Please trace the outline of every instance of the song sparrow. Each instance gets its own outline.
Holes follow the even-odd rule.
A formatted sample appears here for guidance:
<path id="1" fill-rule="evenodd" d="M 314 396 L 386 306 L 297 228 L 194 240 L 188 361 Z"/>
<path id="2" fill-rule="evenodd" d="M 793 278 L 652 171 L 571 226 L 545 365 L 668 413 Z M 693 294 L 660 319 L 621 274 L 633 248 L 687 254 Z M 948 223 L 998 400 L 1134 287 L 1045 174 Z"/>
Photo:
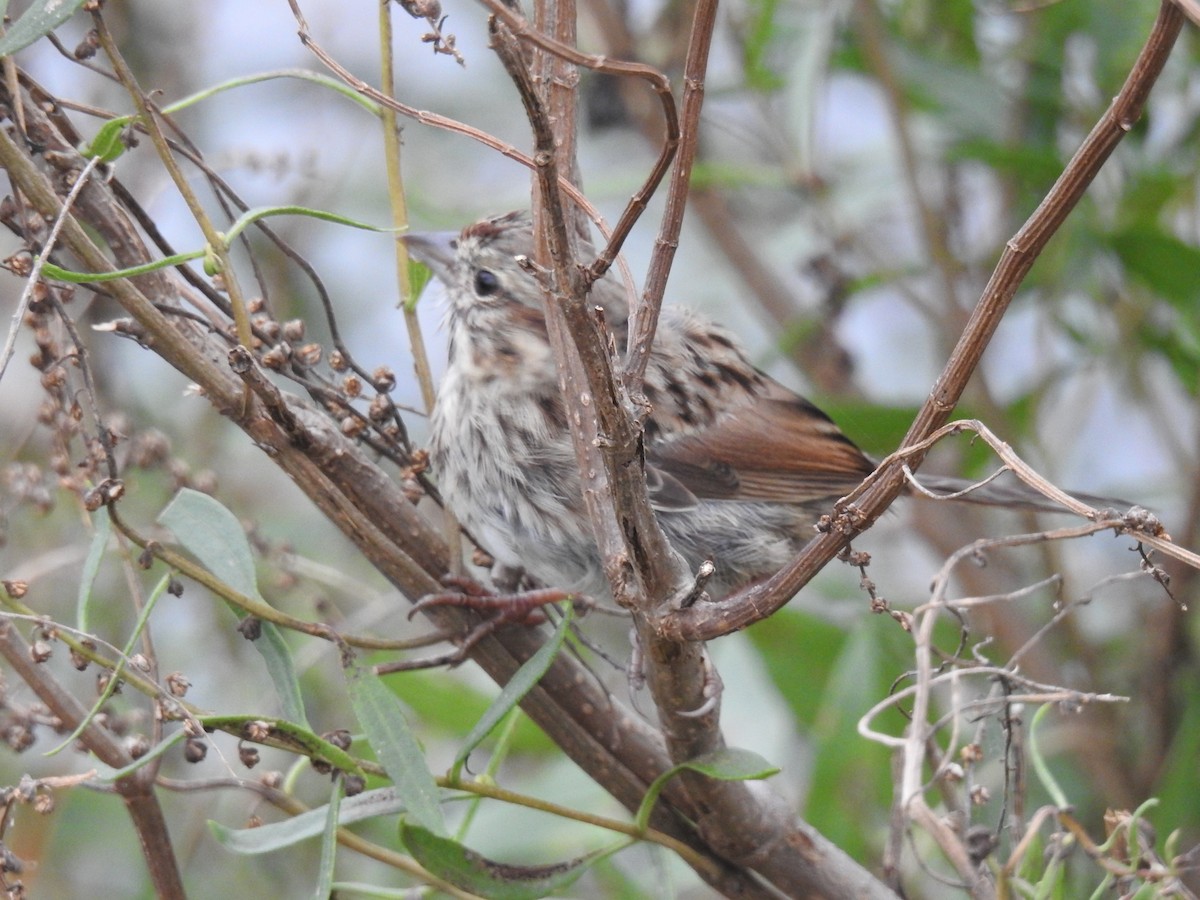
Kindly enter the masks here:
<path id="1" fill-rule="evenodd" d="M 432 462 L 440 490 L 453 512 L 501 565 L 524 570 L 545 584 L 603 597 L 609 591 L 586 511 L 544 316 L 543 293 L 533 275 L 517 265 L 513 258 L 533 253 L 531 226 L 524 214 L 512 213 L 471 224 L 459 234 L 411 234 L 405 238 L 410 250 L 445 284 L 449 298 L 449 365 L 440 386 L 431 423 Z M 812 535 L 814 521 L 874 469 L 874 463 L 820 410 L 753 366 L 730 331 L 686 309 L 666 306 L 662 313 L 643 388 L 652 410 L 645 424 L 646 475 L 652 501 L 664 532 L 693 569 L 708 558 L 717 566 L 708 588 L 716 597 L 752 580 L 775 573 Z M 601 307 L 619 342 L 625 336 L 625 296 L 613 277 L 595 284 L 589 299 Z M 1038 506 L 1037 496 L 1022 487 L 990 484 L 970 497 L 980 503 Z M 921 478 L 941 490 L 961 490 L 966 481 Z"/>

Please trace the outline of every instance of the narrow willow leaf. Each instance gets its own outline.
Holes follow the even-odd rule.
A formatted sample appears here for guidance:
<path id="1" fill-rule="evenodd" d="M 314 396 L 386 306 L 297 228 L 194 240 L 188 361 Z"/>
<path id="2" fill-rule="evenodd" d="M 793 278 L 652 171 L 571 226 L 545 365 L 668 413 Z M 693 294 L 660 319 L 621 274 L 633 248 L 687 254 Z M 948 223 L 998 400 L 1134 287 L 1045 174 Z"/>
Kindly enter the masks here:
<path id="1" fill-rule="evenodd" d="M 185 488 L 180 490 L 160 515 L 158 521 L 173 532 L 180 544 L 214 575 L 241 593 L 260 599 L 251 549 L 240 524 L 234 515 L 211 496 Z M 299 685 L 290 651 L 278 627 L 263 621 L 261 635 L 253 644 L 263 658 L 279 698 L 284 718 L 307 728 L 308 724 Z"/>
<path id="2" fill-rule="evenodd" d="M 573 613 L 572 607 L 567 603 L 562 619 L 550 639 L 518 669 L 467 736 L 452 765 L 449 777 L 451 783 L 457 782 L 464 764 L 469 755 L 497 725 L 525 696 L 538 682 L 548 669 L 561 647 L 569 628 Z"/>
<path id="3" fill-rule="evenodd" d="M 230 851 L 244 855 L 257 855 L 276 851 L 322 834 L 328 817 L 326 808 L 322 807 L 305 812 L 282 821 L 244 829 L 231 829 L 210 819 L 208 826 L 215 839 Z M 372 790 L 341 800 L 338 820 L 342 826 L 372 818 L 406 812 L 406 808 L 395 787 L 386 787 Z"/>
<path id="4" fill-rule="evenodd" d="M 1110 240 L 1126 271 L 1183 312 L 1193 313 L 1195 299 L 1200 289 L 1200 250 L 1157 227 L 1129 228 L 1112 236 Z"/>
<path id="5" fill-rule="evenodd" d="M 93 585 L 101 562 L 107 549 L 111 533 L 111 523 L 107 510 L 101 506 L 91 515 L 95 530 L 87 558 L 82 570 L 77 602 L 76 626 L 83 632 L 90 632 L 89 610 Z"/>
<path id="6" fill-rule="evenodd" d="M 413 819 L 432 832 L 445 833 L 437 786 L 427 766 L 420 746 L 408 723 L 399 700 L 374 673 L 360 667 L 349 658 L 344 669 L 349 697 L 356 716 L 378 758 L 406 804 Z"/>
<path id="7" fill-rule="evenodd" d="M 353 101 L 375 116 L 380 116 L 381 108 L 377 103 L 361 95 L 351 87 L 341 81 L 314 71 L 302 69 L 282 69 L 239 76 L 208 87 L 164 107 L 162 112 L 171 115 L 227 90 L 272 80 L 290 78 L 309 81 L 330 89 Z"/>
<path id="8" fill-rule="evenodd" d="M 134 647 L 139 640 L 159 599 L 164 595 L 170 583 L 170 575 L 164 575 L 151 593 L 140 611 L 132 631 L 126 641 L 116 665 L 105 685 L 89 711 L 79 722 L 75 729 L 57 746 L 46 752 L 47 757 L 53 755 L 72 745 L 89 725 L 119 687 L 121 676 L 125 669 L 126 662 L 133 652 Z M 129 769 L 134 769 L 143 765 L 146 757 L 142 756 Z M 89 630 L 81 626 L 81 630 Z"/>
<path id="9" fill-rule="evenodd" d="M 532 900 L 561 892 L 579 878 L 589 865 L 628 844 L 624 842 L 614 847 L 603 849 L 569 861 L 543 866 L 513 866 L 489 860 L 454 840 L 436 835 L 418 826 L 402 820 L 400 830 L 401 841 L 412 856 L 429 871 L 453 885 L 491 900 Z"/>
<path id="10" fill-rule="evenodd" d="M 328 763 L 334 768 L 359 775 L 364 775 L 359 762 L 354 756 L 308 729 L 285 719 L 248 715 L 204 715 L 197 718 L 207 731 L 220 730 L 239 735 L 250 726 L 255 730 L 266 728 L 271 744 L 288 747 L 311 757 Z"/>
<path id="11" fill-rule="evenodd" d="M 1032 766 L 1044 789 L 1054 804 L 1060 809 L 1065 809 L 1070 806 L 1065 792 L 1051 772 L 1045 756 L 1042 751 L 1039 735 L 1039 729 L 1050 708 L 1048 703 L 1038 708 L 1031 720 L 1028 743 L 1029 753 Z"/>
<path id="12" fill-rule="evenodd" d="M 752 751 L 736 748 L 725 748 L 710 752 L 673 767 L 657 777 L 648 789 L 635 818 L 636 825 L 643 830 L 647 828 L 652 810 L 665 785 L 681 771 L 690 770 L 714 779 L 724 781 L 763 780 L 779 772 L 779 768 Z"/>
<path id="13" fill-rule="evenodd" d="M 185 731 L 180 729 L 161 741 L 148 752 L 123 768 L 114 770 L 100 777 L 102 781 L 115 782 L 134 773 L 162 756 L 169 750 L 186 739 L 187 735 Z M 84 721 L 84 725 L 90 721 L 90 715 Z M 77 729 L 80 733 L 83 729 L 83 724 Z M 64 745 L 68 745 L 73 742 L 68 740 Z"/>
<path id="14" fill-rule="evenodd" d="M 780 768 L 772 764 L 759 755 L 751 751 L 739 748 L 725 748 L 708 753 L 682 764 L 682 766 L 711 778 L 724 781 L 761 780 L 768 778 L 780 772 Z"/>
<path id="15" fill-rule="evenodd" d="M 300 206 L 285 206 L 265 207 L 252 209 L 245 212 L 233 223 L 226 235 L 226 244 L 231 243 L 248 226 L 263 218 L 281 215 L 301 215 L 372 232 L 394 232 L 402 229 L 376 226 L 331 212 Z"/>
<path id="16" fill-rule="evenodd" d="M 29 45 L 48 34 L 73 14 L 83 4 L 84 0 L 39 0 L 29 7 L 0 40 L 0 57 L 8 56 Z"/>
<path id="17" fill-rule="evenodd" d="M 342 777 L 332 778 L 332 788 L 330 800 L 327 806 L 325 823 L 321 845 L 320 862 L 318 874 L 313 894 L 314 900 L 327 900 L 331 894 L 336 853 L 339 810 L 342 793 Z"/>
<path id="18" fill-rule="evenodd" d="M 45 276 L 54 280 L 80 284 L 101 283 L 148 273 L 176 266 L 205 256 L 204 249 L 177 254 L 137 266 L 101 273 L 92 273 L 67 270 L 48 262 L 43 262 L 42 271 Z"/>
<path id="19" fill-rule="evenodd" d="M 339 898 L 360 896 L 370 898 L 374 900 L 412 900 L 413 892 L 412 888 L 389 888 L 363 882 L 352 882 L 340 881 L 334 883 L 333 888 Z"/>

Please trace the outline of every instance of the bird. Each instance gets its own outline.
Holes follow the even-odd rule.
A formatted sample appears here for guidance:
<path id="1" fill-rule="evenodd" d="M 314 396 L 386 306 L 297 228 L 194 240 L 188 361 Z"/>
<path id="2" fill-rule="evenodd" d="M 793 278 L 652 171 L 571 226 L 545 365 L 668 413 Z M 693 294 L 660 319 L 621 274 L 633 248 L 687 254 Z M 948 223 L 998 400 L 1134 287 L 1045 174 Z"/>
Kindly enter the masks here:
<path id="1" fill-rule="evenodd" d="M 430 420 L 430 463 L 444 501 L 466 529 L 496 560 L 495 572 L 524 572 L 537 582 L 601 599 L 610 592 L 587 512 L 546 322 L 543 287 L 518 258 L 533 256 L 533 232 L 528 214 L 518 211 L 481 219 L 457 233 L 408 233 L 404 238 L 411 255 L 429 267 L 446 288 L 449 354 Z M 873 471 L 877 465 L 819 408 L 756 367 L 734 334 L 722 325 L 682 306 L 663 306 L 642 387 L 650 409 L 643 423 L 645 470 L 650 500 L 662 530 L 693 571 L 709 561 L 714 569 L 705 589 L 714 599 L 777 572 L 811 536 L 817 519 Z M 622 287 L 610 274 L 592 285 L 588 300 L 601 310 L 621 352 L 629 319 Z M 1055 508 L 1026 486 L 989 483 L 962 496 L 971 502 L 1036 509 Z M 970 485 L 962 479 L 922 475 L 922 484 L 935 491 L 957 493 Z M 1106 505 L 1105 499 L 1076 495 Z"/>

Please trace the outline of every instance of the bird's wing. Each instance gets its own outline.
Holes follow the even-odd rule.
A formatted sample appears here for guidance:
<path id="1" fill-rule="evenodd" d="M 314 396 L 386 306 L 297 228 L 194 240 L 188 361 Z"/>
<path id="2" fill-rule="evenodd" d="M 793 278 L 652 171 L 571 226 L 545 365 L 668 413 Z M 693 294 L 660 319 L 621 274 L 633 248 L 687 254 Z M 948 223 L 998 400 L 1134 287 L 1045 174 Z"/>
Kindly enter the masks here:
<path id="1" fill-rule="evenodd" d="M 647 468 L 657 470 L 656 479 L 679 485 L 697 499 L 762 500 L 800 504 L 835 498 L 848 492 L 874 469 L 874 463 L 856 447 L 822 411 L 778 383 L 762 375 L 756 391 L 742 391 L 741 396 L 729 397 L 707 425 L 680 433 L 661 428 L 647 447 Z"/>

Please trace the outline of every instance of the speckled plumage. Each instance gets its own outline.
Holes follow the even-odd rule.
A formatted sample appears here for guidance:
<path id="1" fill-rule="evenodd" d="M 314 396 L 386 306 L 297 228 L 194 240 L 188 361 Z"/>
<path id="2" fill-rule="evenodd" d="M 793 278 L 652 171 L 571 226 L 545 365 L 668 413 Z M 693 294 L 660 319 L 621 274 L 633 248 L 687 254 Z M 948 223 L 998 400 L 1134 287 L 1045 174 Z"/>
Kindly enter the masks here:
<path id="1" fill-rule="evenodd" d="M 586 513 L 538 286 L 512 259 L 532 251 L 530 226 L 523 216 L 511 214 L 470 225 L 456 238 L 415 235 L 408 240 L 412 253 L 427 262 L 449 289 L 450 357 L 431 422 L 432 463 L 443 497 L 466 527 L 504 566 L 521 567 L 542 582 L 603 597 L 608 590 Z M 693 568 L 711 557 L 717 568 L 709 588 L 717 594 L 777 570 L 812 532 L 811 523 L 871 470 L 873 464 L 817 409 L 756 369 L 729 331 L 685 309 L 664 308 L 644 383 L 652 410 L 645 424 L 648 479 L 659 519 L 671 541 Z M 602 307 L 619 340 L 625 333 L 624 296 L 615 281 L 606 278 L 594 288 L 590 299 Z"/>

